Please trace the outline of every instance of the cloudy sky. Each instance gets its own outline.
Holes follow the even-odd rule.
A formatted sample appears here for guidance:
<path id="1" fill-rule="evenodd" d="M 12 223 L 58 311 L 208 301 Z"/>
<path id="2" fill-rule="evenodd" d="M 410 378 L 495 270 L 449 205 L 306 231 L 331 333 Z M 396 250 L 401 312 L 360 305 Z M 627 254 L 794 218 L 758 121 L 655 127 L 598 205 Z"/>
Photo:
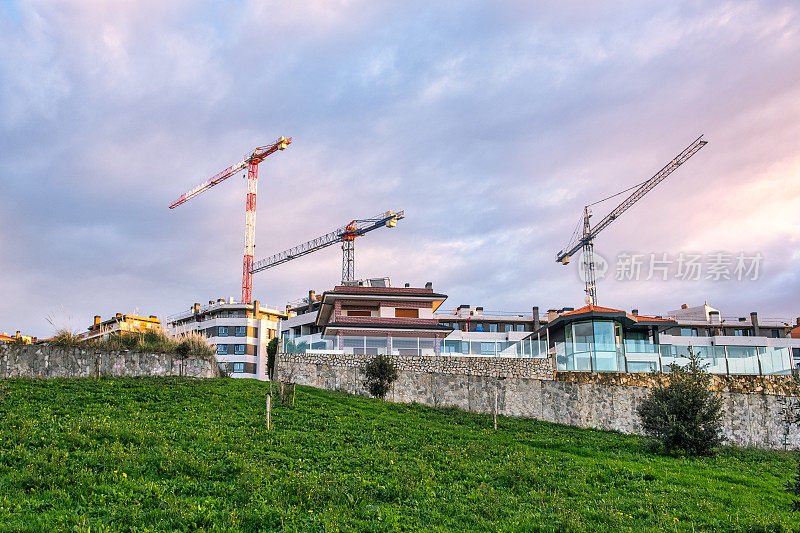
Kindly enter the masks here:
<path id="1" fill-rule="evenodd" d="M 83 330 L 94 316 L 125 312 L 168 315 L 213 298 L 241 296 L 245 180 L 236 176 L 172 211 L 166 207 L 179 195 L 239 159 L 247 151 L 283 135 L 295 138 L 289 149 L 269 157 L 260 167 L 256 244 L 256 260 L 380 211 L 405 209 L 406 217 L 394 230 L 378 230 L 356 241 L 357 277 L 391 277 L 394 284 L 431 282 L 450 297 L 444 307 L 467 303 L 504 311 L 583 305 L 584 296 L 576 265 L 560 266 L 553 257 L 569 240 L 584 206 L 648 179 L 701 133 L 710 144 L 596 238 L 596 250 L 608 260 L 609 272 L 598 284 L 599 304 L 656 314 L 706 301 L 731 316 L 758 310 L 763 318 L 800 316 L 800 7 L 795 1 L 715 2 L 391 2 L 145 1 L 129 2 L 13 0 L 0 4 L 0 329 L 50 336 L 51 324 Z M 336 246 L 255 276 L 254 297 L 275 306 L 333 286 L 340 277 L 341 250 Z M 644 254 L 640 280 L 620 280 L 620 254 Z M 699 280 L 678 278 L 675 260 L 698 254 L 704 269 Z M 651 252 L 671 262 L 667 279 L 647 279 Z M 736 280 L 737 255 L 750 259 L 760 253 L 759 272 Z M 595 223 L 624 196 L 593 206 Z M 706 279 L 714 264 L 728 268 L 731 279 Z M 720 251 L 732 262 L 713 260 Z"/>

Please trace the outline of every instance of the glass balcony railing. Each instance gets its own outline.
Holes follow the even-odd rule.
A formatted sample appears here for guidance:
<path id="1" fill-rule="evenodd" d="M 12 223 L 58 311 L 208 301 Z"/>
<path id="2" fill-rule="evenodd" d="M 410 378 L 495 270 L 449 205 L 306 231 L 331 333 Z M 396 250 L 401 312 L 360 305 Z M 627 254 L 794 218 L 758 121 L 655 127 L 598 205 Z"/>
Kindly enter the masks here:
<path id="1" fill-rule="evenodd" d="M 378 355 L 408 355 L 427 356 L 434 355 L 457 356 L 528 358 L 547 358 L 547 349 L 545 340 L 529 339 L 518 341 L 496 341 L 402 337 L 338 336 L 308 335 L 282 338 L 283 352 L 297 354 L 330 353 Z"/>
<path id="2" fill-rule="evenodd" d="M 310 335 L 282 338 L 283 353 L 303 354 L 326 353 L 409 356 L 456 356 L 522 358 L 543 358 L 555 356 L 557 371 L 625 372 L 634 373 L 669 372 L 671 365 L 685 366 L 689 361 L 689 346 L 655 344 L 641 340 L 626 340 L 619 346 L 586 342 L 556 342 L 548 352 L 545 340 L 529 339 L 518 341 L 492 341 L 468 339 L 443 339 L 406 337 L 331 336 Z M 692 346 L 693 352 L 699 355 L 708 372 L 715 374 L 787 375 L 792 373 L 793 363 L 790 349 L 784 347 L 726 346 Z"/>

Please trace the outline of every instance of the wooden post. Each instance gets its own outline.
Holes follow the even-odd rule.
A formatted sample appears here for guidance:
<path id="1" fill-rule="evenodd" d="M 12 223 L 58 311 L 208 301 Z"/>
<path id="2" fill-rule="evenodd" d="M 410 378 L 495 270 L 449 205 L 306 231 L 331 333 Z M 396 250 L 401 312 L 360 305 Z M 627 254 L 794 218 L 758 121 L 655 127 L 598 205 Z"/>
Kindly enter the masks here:
<path id="1" fill-rule="evenodd" d="M 281 406 L 285 406 L 285 386 L 284 382 L 281 382 L 280 391 L 280 398 Z"/>
<path id="2" fill-rule="evenodd" d="M 266 403 L 266 422 L 267 430 L 271 430 L 271 413 L 272 407 L 271 394 L 270 392 L 267 396 Z"/>
<path id="3" fill-rule="evenodd" d="M 291 407 L 294 407 L 296 391 L 296 384 L 293 384 L 292 393 Z"/>
<path id="4" fill-rule="evenodd" d="M 497 381 L 494 393 L 494 398 L 493 419 L 494 429 L 497 430 L 498 426 L 497 418 L 498 410 L 498 398 Z"/>

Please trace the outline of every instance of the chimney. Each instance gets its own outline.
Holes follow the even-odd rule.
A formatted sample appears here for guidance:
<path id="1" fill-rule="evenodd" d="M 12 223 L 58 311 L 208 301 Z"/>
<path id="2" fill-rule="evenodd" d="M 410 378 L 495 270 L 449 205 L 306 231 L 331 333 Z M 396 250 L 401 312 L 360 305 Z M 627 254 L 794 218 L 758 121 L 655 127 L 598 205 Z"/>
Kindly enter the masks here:
<path id="1" fill-rule="evenodd" d="M 475 309 L 475 315 L 480 316 L 482 316 L 484 308 L 481 306 L 477 306 Z"/>
<path id="2" fill-rule="evenodd" d="M 533 324 L 533 330 L 535 331 L 539 329 L 541 325 L 540 323 L 539 310 L 538 306 L 533 306 L 532 308 Z"/>
<path id="3" fill-rule="evenodd" d="M 558 317 L 558 311 L 554 309 L 549 309 L 547 312 L 547 316 L 548 322 L 552 322 L 554 320 Z"/>
<path id="4" fill-rule="evenodd" d="M 101 316 L 97 315 L 94 316 L 93 327 L 98 327 L 101 322 Z"/>
<path id="5" fill-rule="evenodd" d="M 211 305 L 215 302 L 213 300 L 209 300 L 208 304 Z"/>
<path id="6" fill-rule="evenodd" d="M 122 314 L 120 313 L 116 313 L 115 316 L 117 318 L 121 318 L 122 316 Z"/>
<path id="7" fill-rule="evenodd" d="M 681 305 L 681 309 L 687 309 L 689 308 L 688 304 L 685 304 L 685 303 Z"/>
<path id="8" fill-rule="evenodd" d="M 410 283 L 405 283 L 404 286 L 406 288 L 410 288 Z"/>
<path id="9" fill-rule="evenodd" d="M 753 335 L 756 336 L 760 336 L 758 317 L 757 312 L 751 312 L 750 314 L 752 326 L 753 326 Z"/>
<path id="10" fill-rule="evenodd" d="M 709 311 L 709 319 L 711 323 L 721 324 L 720 314 L 719 311 Z"/>
<path id="11" fill-rule="evenodd" d="M 18 340 L 21 336 L 21 331 L 17 330 L 15 336 Z"/>
<path id="12" fill-rule="evenodd" d="M 797 317 L 796 320 L 796 326 L 800 326 L 800 317 Z"/>
<path id="13" fill-rule="evenodd" d="M 632 309 L 631 314 L 637 316 L 639 315 L 639 310 L 637 309 Z"/>
<path id="14" fill-rule="evenodd" d="M 311 304 L 315 301 L 315 291 L 309 289 L 308 294 L 308 309 L 310 312 L 311 308 Z"/>
<path id="15" fill-rule="evenodd" d="M 217 300 L 217 303 L 220 304 L 224 304 L 225 302 L 225 300 L 221 298 Z"/>
<path id="16" fill-rule="evenodd" d="M 256 319 L 260 319 L 261 317 L 259 300 L 255 299 L 257 300 L 253 300 L 253 318 Z"/>
<path id="17" fill-rule="evenodd" d="M 194 303 L 192 309 L 195 313 L 199 312 L 200 304 L 198 303 Z M 119 317 L 119 314 L 118 315 Z"/>
<path id="18" fill-rule="evenodd" d="M 155 315 L 150 315 L 149 318 L 152 319 L 157 319 L 157 316 Z"/>
<path id="19" fill-rule="evenodd" d="M 425 285 L 425 289 L 433 290 L 432 289 L 432 282 L 428 281 Z"/>

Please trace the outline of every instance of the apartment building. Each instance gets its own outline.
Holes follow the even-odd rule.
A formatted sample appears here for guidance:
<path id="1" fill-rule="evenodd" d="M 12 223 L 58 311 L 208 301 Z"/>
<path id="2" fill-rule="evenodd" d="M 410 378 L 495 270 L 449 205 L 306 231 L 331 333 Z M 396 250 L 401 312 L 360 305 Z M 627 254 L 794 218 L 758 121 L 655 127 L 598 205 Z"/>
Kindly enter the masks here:
<path id="1" fill-rule="evenodd" d="M 663 316 L 642 316 L 634 309 L 630 313 L 622 310 L 592 305 L 560 314 L 532 334 L 538 340 L 545 339 L 549 354 L 555 355 L 559 371 L 637 372 L 662 371 L 671 363 L 684 364 L 691 349 L 708 364 L 710 372 L 728 374 L 759 374 L 788 373 L 800 364 L 800 339 L 793 339 L 789 334 L 791 328 L 785 320 L 776 319 L 760 320 L 756 312 L 749 317 L 722 317 L 719 311 L 705 304 L 697 307 L 684 306 Z"/>
<path id="2" fill-rule="evenodd" d="M 166 328 L 169 336 L 176 337 L 186 333 L 197 332 L 206 336 L 208 340 L 215 348 L 218 361 L 222 370 L 233 377 L 268 380 L 266 368 L 267 358 L 267 345 L 270 340 L 277 337 L 280 322 L 286 319 L 286 313 L 270 307 L 261 306 L 257 299 L 251 304 L 238 303 L 232 299 L 226 300 L 209 301 L 207 305 L 196 303 L 187 310 L 168 317 L 166 321 Z"/>
<path id="3" fill-rule="evenodd" d="M 147 317 L 118 313 L 114 316 L 107 320 L 103 321 L 99 315 L 94 316 L 93 324 L 87 328 L 88 331 L 81 335 L 85 339 L 106 338 L 112 334 L 131 334 L 144 333 L 150 331 L 156 332 L 162 330 L 160 321 L 154 314 Z"/>

